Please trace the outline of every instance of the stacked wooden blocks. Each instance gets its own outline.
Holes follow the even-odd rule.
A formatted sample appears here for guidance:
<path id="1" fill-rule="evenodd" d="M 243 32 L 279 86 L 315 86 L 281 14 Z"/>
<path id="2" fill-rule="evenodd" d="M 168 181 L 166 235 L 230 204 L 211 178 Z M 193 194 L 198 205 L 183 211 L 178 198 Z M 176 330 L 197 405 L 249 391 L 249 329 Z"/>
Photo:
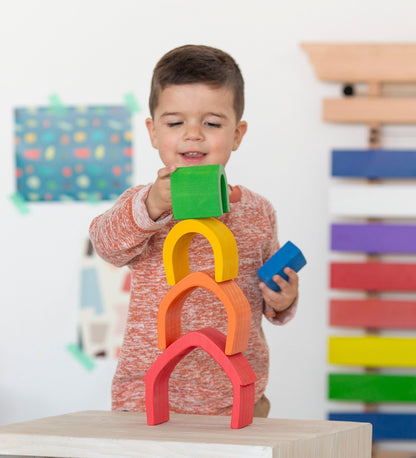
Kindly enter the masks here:
<path id="1" fill-rule="evenodd" d="M 250 365 L 242 353 L 247 348 L 251 322 L 251 308 L 245 296 L 234 280 L 238 275 L 238 253 L 236 241 L 232 233 L 222 222 L 215 218 L 229 211 L 228 187 L 224 169 L 220 164 L 179 168 L 171 176 L 171 187 L 174 220 L 182 219 L 171 230 L 165 240 L 163 251 L 163 259 L 167 281 L 172 287 L 162 300 L 159 306 L 157 327 L 159 348 L 164 351 L 145 375 L 147 421 L 149 425 L 155 425 L 169 420 L 168 386 L 170 374 L 178 363 L 190 352 L 197 347 L 202 348 L 223 368 L 232 383 L 234 398 L 231 420 L 231 428 L 237 429 L 252 424 L 254 405 L 254 383 L 257 379 Z M 206 288 L 214 293 L 226 309 L 228 320 L 227 336 L 215 328 L 205 328 L 181 335 L 181 309 L 188 294 L 198 287 Z M 190 244 L 195 234 L 202 234 L 212 245 L 216 271 L 190 271 L 188 253 Z"/>
<path id="2" fill-rule="evenodd" d="M 416 124 L 416 98 L 409 97 L 391 97 L 392 83 L 397 86 L 416 81 L 416 44 L 308 44 L 303 46 L 309 55 L 320 79 L 344 83 L 344 97 L 324 100 L 323 116 L 326 121 L 368 124 L 368 149 L 335 149 L 332 154 L 332 174 L 334 183 L 330 193 L 330 211 L 335 221 L 331 227 L 331 250 L 342 253 L 347 260 L 332 261 L 330 268 L 330 287 L 338 297 L 330 300 L 330 326 L 363 329 L 362 335 L 332 336 L 329 342 L 329 362 L 336 365 L 356 367 L 353 371 L 329 374 L 329 398 L 333 401 L 360 401 L 364 403 L 364 412 L 333 412 L 328 416 L 332 420 L 370 421 L 373 425 L 373 438 L 377 446 L 379 441 L 416 440 L 416 414 L 410 410 L 402 412 L 399 406 L 380 412 L 381 404 L 416 403 L 416 337 L 410 331 L 416 330 L 416 261 L 416 204 L 416 150 L 381 148 L 381 128 L 386 124 Z M 366 94 L 355 91 L 354 83 L 367 83 L 368 90 Z M 388 457 L 409 456 L 390 450 Z M 392 336 L 384 331 L 407 332 Z M 374 456 L 382 455 L 382 451 L 375 447 Z M 355 258 L 358 252 L 364 260 Z"/>

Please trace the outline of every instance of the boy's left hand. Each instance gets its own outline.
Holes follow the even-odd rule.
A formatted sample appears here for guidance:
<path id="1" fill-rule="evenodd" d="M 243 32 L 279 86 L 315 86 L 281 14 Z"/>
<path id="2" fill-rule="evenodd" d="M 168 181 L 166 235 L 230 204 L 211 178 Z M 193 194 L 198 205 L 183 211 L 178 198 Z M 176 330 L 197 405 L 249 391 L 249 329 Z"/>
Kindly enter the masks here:
<path id="1" fill-rule="evenodd" d="M 280 290 L 276 292 L 269 288 L 265 283 L 261 282 L 259 285 L 263 295 L 264 301 L 277 312 L 281 312 L 285 310 L 293 304 L 298 295 L 298 275 L 293 269 L 286 267 L 283 272 L 289 277 L 287 282 L 285 279 L 278 275 L 273 276 L 273 280 L 280 288 Z"/>

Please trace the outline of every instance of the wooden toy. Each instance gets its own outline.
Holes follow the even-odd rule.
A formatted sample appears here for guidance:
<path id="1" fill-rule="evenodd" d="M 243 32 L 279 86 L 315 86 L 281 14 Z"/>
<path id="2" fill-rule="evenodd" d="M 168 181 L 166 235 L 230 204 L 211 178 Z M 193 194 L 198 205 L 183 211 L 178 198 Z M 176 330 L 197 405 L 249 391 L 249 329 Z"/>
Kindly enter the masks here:
<path id="1" fill-rule="evenodd" d="M 416 253 L 416 225 L 406 224 L 366 223 L 368 224 L 332 224 L 331 229 L 331 249 L 336 251 L 359 252 L 374 254 L 411 254 Z"/>
<path id="2" fill-rule="evenodd" d="M 334 373 L 329 375 L 328 384 L 329 399 L 336 400 L 374 403 L 387 402 L 392 403 L 407 402 L 416 403 L 416 376 L 410 375 L 367 373 L 354 374 L 348 373 Z"/>
<path id="3" fill-rule="evenodd" d="M 323 104 L 323 119 L 326 121 L 348 123 L 363 123 L 367 124 L 371 123 L 392 124 L 414 124 L 416 117 L 416 99 L 398 98 L 351 97 L 340 99 L 324 99 Z"/>
<path id="4" fill-rule="evenodd" d="M 416 440 L 416 414 L 402 413 L 375 413 L 335 412 L 329 414 L 329 420 L 336 421 L 347 421 L 371 423 L 373 427 L 373 441 L 404 440 Z"/>
<path id="5" fill-rule="evenodd" d="M 347 337 L 341 336 L 333 336 L 329 338 L 329 364 L 371 367 L 416 367 L 416 338 L 394 337 L 382 337 L 369 335 L 364 337 L 352 336 Z"/>
<path id="6" fill-rule="evenodd" d="M 250 306 L 245 296 L 234 280 L 230 280 L 219 283 L 215 281 L 213 272 L 205 271 L 198 271 L 190 274 L 173 286 L 164 297 L 159 305 L 157 326 L 158 330 L 158 344 L 160 349 L 165 349 L 181 336 L 181 309 L 188 295 L 195 289 L 199 287 L 207 288 L 215 294 L 222 303 L 227 312 L 228 319 L 227 342 L 226 340 L 225 354 L 230 355 L 241 352 L 246 350 L 248 343 L 251 321 L 251 311 Z"/>
<path id="7" fill-rule="evenodd" d="M 330 287 L 339 289 L 354 290 L 381 291 L 416 291 L 416 264 L 406 263 L 385 263 L 381 262 L 353 263 L 333 262 L 330 266 Z"/>
<path id="8" fill-rule="evenodd" d="M 330 188 L 329 195 L 329 208 L 331 215 L 339 217 L 386 218 L 414 218 L 415 214 L 416 189 L 413 184 L 373 184 L 370 186 L 367 184 L 335 184 Z"/>
<path id="9" fill-rule="evenodd" d="M 358 327 L 376 329 L 416 329 L 416 301 L 404 300 L 389 300 L 374 298 L 366 299 L 331 299 L 330 304 L 329 324 L 332 326 L 353 327 Z"/>
<path id="10" fill-rule="evenodd" d="M 279 291 L 280 287 L 271 279 L 276 274 L 288 281 L 288 276 L 283 272 L 284 268 L 289 267 L 297 272 L 306 264 L 306 260 L 300 250 L 292 242 L 288 241 L 257 271 L 257 273 L 261 280 L 270 288 L 275 291 Z"/>
<path id="11" fill-rule="evenodd" d="M 219 331 L 213 328 L 205 328 L 200 330 L 187 333 L 168 346 L 165 350 L 153 364 L 144 377 L 146 391 L 145 396 L 147 420 L 149 425 L 154 425 L 169 421 L 168 387 L 170 374 L 179 362 L 190 352 L 197 347 L 202 348 L 223 368 L 232 383 L 234 396 L 231 420 L 231 428 L 236 429 L 249 425 L 253 420 L 254 398 L 254 383 L 257 379 L 250 365 L 242 353 L 229 356 L 225 354 L 226 337 Z"/>
<path id="12" fill-rule="evenodd" d="M 301 45 L 308 55 L 318 78 L 325 81 L 359 83 L 378 81 L 387 82 L 416 82 L 416 69 L 413 63 L 416 59 L 416 45 L 411 43 L 306 43 Z"/>
<path id="13" fill-rule="evenodd" d="M 228 187 L 224 167 L 220 164 L 186 167 L 179 168 L 171 174 L 171 191 L 173 214 L 174 220 L 214 217 L 218 217 L 230 211 Z"/>
<path id="14" fill-rule="evenodd" d="M 332 150 L 332 176 L 341 177 L 356 177 L 379 178 L 412 178 L 416 177 L 416 150 L 395 150 L 373 149 L 368 149 L 364 150 Z"/>
<path id="15" fill-rule="evenodd" d="M 220 282 L 232 279 L 238 277 L 238 251 L 235 239 L 231 231 L 221 222 L 214 218 L 204 218 L 200 219 L 195 219 L 185 220 L 178 223 L 171 229 L 165 240 L 163 251 L 163 259 L 167 281 L 170 286 L 175 284 L 190 273 L 188 254 L 189 246 L 195 234 L 200 234 L 207 238 L 212 247 L 215 261 L 215 281 Z"/>
<path id="16" fill-rule="evenodd" d="M 330 359 L 335 364 L 362 365 L 361 374 L 330 374 L 330 398 L 342 400 L 363 401 L 366 414 L 334 414 L 329 418 L 339 420 L 372 421 L 374 429 L 372 457 L 411 458 L 412 454 L 388 449 L 385 453 L 377 448 L 377 441 L 395 439 L 416 439 L 416 416 L 375 414 L 379 402 L 416 402 L 416 378 L 395 373 L 381 374 L 375 367 L 415 367 L 413 341 L 373 336 L 378 329 L 415 329 L 415 302 L 380 298 L 381 291 L 416 291 L 416 272 L 412 264 L 382 263 L 381 254 L 416 254 L 416 226 L 408 224 L 381 224 L 380 219 L 415 219 L 416 188 L 413 183 L 404 182 L 397 184 L 397 179 L 416 178 L 416 150 L 382 150 L 382 130 L 385 124 L 416 124 L 416 99 L 409 93 L 416 80 L 416 67 L 411 64 L 410 56 L 416 56 L 416 44 L 368 44 L 364 43 L 338 44 L 313 43 L 303 46 L 309 55 L 319 79 L 342 82 L 344 97 L 323 100 L 323 118 L 328 121 L 346 123 L 363 123 L 367 125 L 367 149 L 353 150 L 335 150 L 332 154 L 332 176 L 337 177 L 330 189 L 330 214 L 337 218 L 355 218 L 366 219 L 368 224 L 337 224 L 332 226 L 332 250 L 365 253 L 367 263 L 332 263 L 331 268 L 331 288 L 363 290 L 367 299 L 333 300 L 330 306 L 330 325 L 363 327 L 362 332 L 368 337 L 334 338 L 330 340 Z M 340 184 L 342 177 L 348 178 L 355 177 L 367 179 L 365 183 L 349 180 Z M 395 183 L 381 181 L 394 178 Z M 361 84 L 354 87 L 354 83 L 366 83 L 366 88 Z"/>

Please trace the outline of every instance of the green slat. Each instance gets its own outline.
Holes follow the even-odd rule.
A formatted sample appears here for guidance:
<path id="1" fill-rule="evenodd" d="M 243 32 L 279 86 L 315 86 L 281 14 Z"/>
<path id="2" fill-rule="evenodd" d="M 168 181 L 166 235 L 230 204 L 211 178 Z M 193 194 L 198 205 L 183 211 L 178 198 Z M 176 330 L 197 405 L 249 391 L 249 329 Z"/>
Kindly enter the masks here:
<path id="1" fill-rule="evenodd" d="M 328 398 L 334 400 L 359 401 L 372 403 L 383 402 L 416 402 L 416 376 L 400 375 L 368 374 L 352 374 L 338 373 L 336 374 L 329 374 L 328 387 Z"/>

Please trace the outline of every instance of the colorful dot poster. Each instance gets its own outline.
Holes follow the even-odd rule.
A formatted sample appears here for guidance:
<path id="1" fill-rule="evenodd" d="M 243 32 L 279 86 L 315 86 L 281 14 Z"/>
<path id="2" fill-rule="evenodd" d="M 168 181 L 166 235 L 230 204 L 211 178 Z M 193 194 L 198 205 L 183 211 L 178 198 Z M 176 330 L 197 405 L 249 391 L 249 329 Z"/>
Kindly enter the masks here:
<path id="1" fill-rule="evenodd" d="M 57 106 L 15 109 L 15 143 L 17 192 L 27 201 L 56 201 L 75 200 L 79 201 L 114 200 L 131 185 L 132 169 L 132 115 L 127 106 L 93 106 L 87 107 Z"/>
<path id="2" fill-rule="evenodd" d="M 100 357 L 113 359 L 118 357 L 124 334 L 130 295 L 130 271 L 127 267 L 117 268 L 107 263 L 96 254 L 90 241 L 87 239 L 82 260 L 80 288 L 80 297 L 78 326 L 80 339 L 79 347 L 83 354 L 90 358 Z"/>

